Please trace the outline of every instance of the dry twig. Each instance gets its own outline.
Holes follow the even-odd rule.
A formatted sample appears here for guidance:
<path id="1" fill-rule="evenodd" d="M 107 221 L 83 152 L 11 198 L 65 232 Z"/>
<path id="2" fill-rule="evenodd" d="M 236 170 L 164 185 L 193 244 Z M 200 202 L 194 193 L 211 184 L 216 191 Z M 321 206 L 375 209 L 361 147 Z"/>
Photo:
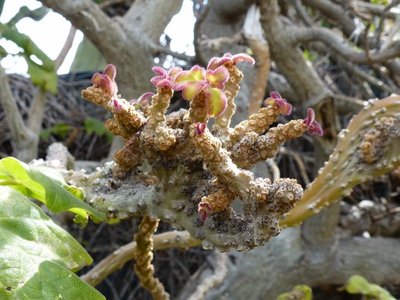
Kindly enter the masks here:
<path id="1" fill-rule="evenodd" d="M 136 242 L 134 241 L 117 249 L 112 253 L 94 266 L 89 272 L 81 276 L 81 279 L 94 286 L 98 285 L 100 283 L 111 274 L 121 268 L 130 260 L 135 259 Z M 184 249 L 200 245 L 201 242 L 193 237 L 186 231 L 172 231 L 159 234 L 153 236 L 153 250 L 160 250 L 172 248 L 182 248 Z"/>

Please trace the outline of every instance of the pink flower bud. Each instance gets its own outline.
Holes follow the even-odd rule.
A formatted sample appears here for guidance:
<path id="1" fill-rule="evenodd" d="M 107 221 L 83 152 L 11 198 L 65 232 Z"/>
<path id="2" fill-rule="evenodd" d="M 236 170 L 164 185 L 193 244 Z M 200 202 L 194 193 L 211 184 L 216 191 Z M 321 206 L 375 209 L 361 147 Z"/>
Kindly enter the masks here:
<path id="1" fill-rule="evenodd" d="M 201 123 L 199 122 L 195 124 L 195 130 L 197 135 L 200 135 L 204 133 L 206 128 L 206 124 L 205 123 Z"/>
<path id="2" fill-rule="evenodd" d="M 286 99 L 282 98 L 282 96 L 277 92 L 274 91 L 270 92 L 270 98 L 267 98 L 265 101 L 265 105 L 269 105 L 276 104 L 279 108 L 280 113 L 284 115 L 290 115 L 292 111 L 292 105 L 289 103 L 288 103 Z"/>
<path id="3" fill-rule="evenodd" d="M 96 87 L 99 87 L 101 83 L 102 77 L 102 75 L 101 74 L 97 72 L 98 73 L 94 73 L 91 79 L 92 84 Z"/>
<path id="4" fill-rule="evenodd" d="M 198 213 L 199 211 L 201 221 L 203 221 L 203 222 L 207 219 L 208 215 L 212 210 L 212 208 L 209 203 L 200 202 L 198 206 Z"/>
<path id="5" fill-rule="evenodd" d="M 182 72 L 182 68 L 178 67 L 174 67 L 172 68 L 168 71 L 161 67 L 153 67 L 152 70 L 156 75 L 149 81 L 155 86 L 158 87 L 167 87 L 176 90 L 175 87 L 176 87 L 175 80 L 176 76 L 180 74 Z"/>
<path id="6" fill-rule="evenodd" d="M 118 87 L 114 79 L 115 79 L 116 73 L 116 69 L 114 65 L 108 64 L 105 68 L 103 73 L 102 74 L 98 73 L 93 74 L 91 81 L 94 86 L 99 88 L 103 90 L 107 95 L 111 97 L 115 95 L 118 91 Z"/>
<path id="7" fill-rule="evenodd" d="M 104 69 L 103 74 L 105 74 L 113 81 L 115 80 L 117 71 L 115 66 L 112 64 L 108 64 Z"/>
<path id="8" fill-rule="evenodd" d="M 103 89 L 103 90 L 107 95 L 111 97 L 115 95 L 117 93 L 118 89 L 117 85 L 116 85 L 115 81 L 111 80 L 109 76 L 105 74 L 101 75 L 101 84 L 98 86 Z"/>
<path id="9" fill-rule="evenodd" d="M 113 108 L 114 112 L 118 113 L 118 112 L 122 111 L 123 107 L 122 107 L 121 103 L 119 103 L 118 99 L 113 99 Z"/>
<path id="10" fill-rule="evenodd" d="M 320 125 L 315 119 L 315 112 L 312 108 L 308 108 L 307 111 L 307 116 L 304 120 L 304 124 L 308 127 L 308 133 L 312 135 L 317 135 L 322 136 L 323 134 L 323 130 Z"/>
<path id="11" fill-rule="evenodd" d="M 151 92 L 147 92 L 143 94 L 137 99 L 137 100 L 138 103 L 142 104 L 149 103 L 151 101 L 151 97 L 155 94 Z"/>
<path id="12" fill-rule="evenodd" d="M 213 70 L 223 65 L 228 64 L 236 65 L 238 63 L 243 62 L 247 62 L 251 64 L 255 64 L 255 60 L 250 56 L 244 53 L 241 53 L 233 55 L 230 53 L 225 53 L 223 57 L 215 57 L 210 60 L 207 69 L 212 70 Z"/>

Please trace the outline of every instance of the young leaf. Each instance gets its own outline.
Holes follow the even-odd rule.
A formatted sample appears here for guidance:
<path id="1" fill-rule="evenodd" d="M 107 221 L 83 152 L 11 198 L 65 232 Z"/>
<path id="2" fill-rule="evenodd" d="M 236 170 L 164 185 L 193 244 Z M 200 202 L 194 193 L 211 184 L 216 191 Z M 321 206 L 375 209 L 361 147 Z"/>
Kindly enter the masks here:
<path id="1" fill-rule="evenodd" d="M 51 135 L 59 136 L 61 138 L 65 138 L 67 135 L 73 128 L 71 125 L 64 123 L 57 123 L 55 125 L 40 132 L 40 138 L 45 139 L 43 140 L 48 140 Z"/>
<path id="2" fill-rule="evenodd" d="M 71 287 L 76 285 L 75 278 L 68 272 L 60 270 L 67 268 L 73 270 L 77 270 L 92 263 L 92 259 L 76 240 L 67 232 L 56 224 L 37 206 L 19 192 L 9 187 L 0 186 L 0 296 L 5 299 L 16 294 L 19 296 L 10 299 L 40 299 L 29 295 L 34 295 L 38 287 L 37 280 L 42 278 L 41 289 L 47 289 L 43 279 L 48 277 L 60 279 L 56 282 L 59 288 L 64 288 L 61 281 L 70 281 Z M 58 267 L 57 276 L 49 271 L 49 264 L 41 264 L 49 260 L 59 263 L 53 270 Z M 46 297 L 43 299 L 60 299 L 57 297 Z M 77 298 L 61 298 L 65 299 L 79 299 Z M 51 273 L 44 276 L 44 272 Z M 34 280 L 35 275 L 40 277 Z M 87 298 L 91 299 L 103 299 L 101 298 Z"/>
<path id="3" fill-rule="evenodd" d="M 353 294 L 361 294 L 366 296 L 373 297 L 378 300 L 395 300 L 395 298 L 386 290 L 378 285 L 370 283 L 363 277 L 359 275 L 352 275 L 346 284 L 343 289 L 347 291 L 348 293 Z"/>
<path id="4" fill-rule="evenodd" d="M 278 300 L 293 300 L 291 299 L 300 300 L 312 300 L 312 290 L 309 286 L 305 285 L 296 285 L 291 292 L 280 294 L 277 299 Z"/>
<path id="5" fill-rule="evenodd" d="M 75 191 L 70 188 L 66 189 L 62 176 L 55 170 L 48 170 L 45 172 L 51 172 L 51 177 L 44 174 L 44 168 L 33 167 L 25 164 L 11 157 L 0 160 L 0 185 L 10 186 L 28 197 L 34 198 L 42 202 L 53 212 L 58 213 L 66 211 L 70 211 L 76 214 L 76 222 L 84 225 L 87 221 L 89 212 L 95 221 L 100 221 L 105 219 L 104 213 L 99 212 L 82 200 L 84 195 L 81 191 Z M 82 198 L 77 198 L 80 194 Z M 69 190 L 74 192 L 72 194 Z"/>
<path id="6" fill-rule="evenodd" d="M 111 142 L 113 136 L 106 128 L 103 122 L 97 119 L 90 117 L 89 117 L 85 119 L 84 124 L 84 128 L 88 135 L 95 133 L 94 134 L 101 136 L 106 135 L 107 139 Z"/>
<path id="7" fill-rule="evenodd" d="M 28 55 L 24 55 L 26 61 L 28 65 L 28 72 L 31 78 L 33 84 L 39 87 L 43 91 L 47 91 L 56 94 L 57 92 L 57 75 L 54 69 L 48 70 L 48 69 L 32 60 Z"/>
<path id="8" fill-rule="evenodd" d="M 54 94 L 57 92 L 57 76 L 55 68 L 55 64 L 27 35 L 20 33 L 16 27 L 11 24 L 4 24 L 0 23 L 0 27 L 1 37 L 7 39 L 23 49 L 22 55 L 25 59 L 28 65 L 28 72 L 31 77 L 32 82 L 37 86 L 44 91 L 48 91 Z"/>

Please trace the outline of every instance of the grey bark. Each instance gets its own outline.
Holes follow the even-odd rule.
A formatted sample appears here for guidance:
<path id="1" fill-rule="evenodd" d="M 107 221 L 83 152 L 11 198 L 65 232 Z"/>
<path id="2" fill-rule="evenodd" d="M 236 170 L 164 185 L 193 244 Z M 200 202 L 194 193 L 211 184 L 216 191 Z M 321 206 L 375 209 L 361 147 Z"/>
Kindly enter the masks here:
<path id="1" fill-rule="evenodd" d="M 19 112 L 17 104 L 15 99 L 12 94 L 9 84 L 7 76 L 3 68 L 0 65 L 0 104 L 4 111 L 6 120 L 11 132 L 14 152 L 13 155 L 19 159 L 23 161 L 28 161 L 35 157 L 36 157 L 37 150 L 35 147 L 31 147 L 32 142 L 37 144 L 38 136 L 33 133 L 25 124 L 21 114 Z"/>
<path id="2" fill-rule="evenodd" d="M 304 101 L 308 100 L 310 104 L 315 104 L 330 96 L 330 92 L 325 86 L 314 69 L 307 64 L 303 57 L 301 52 L 291 43 L 287 28 L 279 18 L 279 10 L 276 1 L 261 1 L 260 6 L 262 15 L 261 19 L 263 27 L 270 49 L 271 55 L 279 70 L 286 78 L 298 97 L 299 101 Z"/>
<path id="3" fill-rule="evenodd" d="M 246 253 L 232 253 L 234 263 L 230 263 L 228 269 L 228 275 L 225 279 L 224 283 L 219 289 L 211 291 L 208 295 L 208 299 L 275 299 L 278 294 L 289 291 L 297 284 L 306 284 L 310 286 L 316 286 L 326 284 L 343 284 L 351 275 L 359 274 L 371 281 L 379 284 L 386 283 L 400 283 L 400 262 L 397 252 L 400 243 L 399 239 L 379 238 L 368 239 L 360 238 L 351 238 L 339 240 L 332 248 L 332 252 L 319 252 L 309 251 L 308 245 L 301 239 L 299 227 L 284 231 L 266 245 Z"/>

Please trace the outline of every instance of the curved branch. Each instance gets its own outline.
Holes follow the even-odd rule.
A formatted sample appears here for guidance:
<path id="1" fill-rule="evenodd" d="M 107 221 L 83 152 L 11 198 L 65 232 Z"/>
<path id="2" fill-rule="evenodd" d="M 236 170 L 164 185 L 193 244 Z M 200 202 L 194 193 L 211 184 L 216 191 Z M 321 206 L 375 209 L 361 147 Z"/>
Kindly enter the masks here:
<path id="1" fill-rule="evenodd" d="M 353 49 L 350 44 L 336 34 L 332 31 L 328 29 L 316 27 L 308 28 L 303 28 L 291 27 L 289 32 L 292 45 L 296 45 L 302 43 L 317 41 L 324 43 L 336 52 L 348 59 L 356 63 L 362 63 L 366 64 L 371 63 L 381 63 L 397 57 L 400 53 L 400 41 L 393 42 L 391 46 L 380 51 L 370 52 L 368 56 L 365 52 L 361 52 Z"/>
<path id="2" fill-rule="evenodd" d="M 100 283 L 111 274 L 121 268 L 130 260 L 134 259 L 134 251 L 136 247 L 136 242 L 133 241 L 117 249 L 112 253 L 94 266 L 89 272 L 81 276 L 81 279 L 94 286 L 98 285 Z M 201 242 L 193 237 L 186 231 L 172 231 L 159 234 L 153 236 L 153 250 L 160 250 L 174 248 L 180 248 L 184 249 L 197 246 L 201 244 Z"/>
<path id="3" fill-rule="evenodd" d="M 57 70 L 60 68 L 69 52 L 73 45 L 73 44 L 77 30 L 72 24 L 70 27 L 70 29 L 68 35 L 64 44 L 62 48 L 55 61 L 55 69 Z"/>
<path id="4" fill-rule="evenodd" d="M 361 13 L 367 13 L 378 16 L 381 16 L 383 11 L 384 11 L 385 7 L 384 5 L 377 4 L 361 1 L 353 1 L 352 4 L 352 8 L 357 11 Z M 391 8 L 387 13 L 387 17 L 394 19 L 399 15 L 400 11 L 398 8 Z"/>
<path id="5" fill-rule="evenodd" d="M 302 54 L 296 47 L 292 47 L 291 37 L 289 28 L 281 21 L 278 4 L 276 0 L 260 1 L 260 8 L 261 16 L 260 20 L 270 48 L 271 58 L 275 63 L 280 72 L 284 75 L 295 92 L 297 98 L 301 101 L 311 101 L 315 103 L 330 96 L 330 92 L 321 80 L 314 68 L 307 64 Z"/>
<path id="6" fill-rule="evenodd" d="M 66 18 L 76 27 L 83 31 L 83 32 L 99 49 L 103 53 L 117 53 L 119 46 L 123 40 L 124 34 L 117 22 L 113 22 L 101 9 L 96 3 L 90 0 L 67 1 L 49 0 L 40 0 L 43 4 L 64 16 Z"/>
<path id="7" fill-rule="evenodd" d="M 323 0 L 302 0 L 303 4 L 304 4 L 317 10 L 322 14 L 331 20 L 336 22 L 341 28 L 342 26 L 343 31 L 348 38 L 354 35 L 357 28 L 354 22 L 348 15 L 344 9 L 340 6 L 331 1 Z"/>

